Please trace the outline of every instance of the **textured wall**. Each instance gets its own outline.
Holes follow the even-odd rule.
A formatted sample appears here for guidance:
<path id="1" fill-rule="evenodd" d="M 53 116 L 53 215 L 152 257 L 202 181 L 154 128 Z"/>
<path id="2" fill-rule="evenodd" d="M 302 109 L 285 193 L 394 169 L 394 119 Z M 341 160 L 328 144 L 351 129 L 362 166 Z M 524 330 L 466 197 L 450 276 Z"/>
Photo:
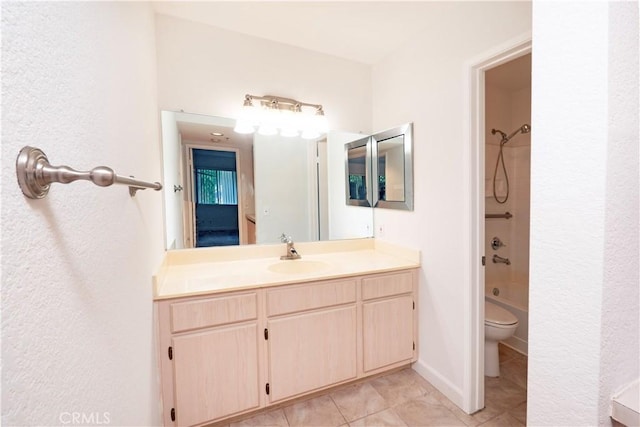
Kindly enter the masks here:
<path id="1" fill-rule="evenodd" d="M 151 276 L 162 257 L 162 193 L 146 190 L 131 199 L 125 186 L 100 188 L 86 182 L 54 184 L 47 199 L 34 201 L 25 199 L 16 184 L 14 162 L 20 147 L 29 144 L 42 148 L 53 164 L 65 164 L 85 170 L 105 163 L 120 173 L 150 180 L 160 180 L 159 133 L 155 72 L 154 19 L 147 3 L 17 3 L 2 2 L 2 425 L 50 425 L 73 424 L 74 416 L 81 424 L 148 425 L 159 424 L 159 394 L 153 337 Z"/>
<path id="2" fill-rule="evenodd" d="M 598 425 L 609 423 L 611 396 L 623 386 L 640 377 L 640 252 L 639 248 L 640 224 L 639 209 L 640 205 L 639 164 L 640 117 L 639 98 L 639 42 L 640 38 L 638 2 L 619 2 L 609 4 L 609 31 L 608 116 L 609 120 L 607 154 L 604 268 L 602 296 L 601 351 L 599 387 L 599 402 Z"/>
<path id="3" fill-rule="evenodd" d="M 528 390 L 528 423 L 535 425 L 610 425 L 608 408 L 612 392 L 638 377 L 639 344 L 638 331 L 638 2 L 551 3 L 536 2 L 533 9 L 533 128 L 532 139 L 530 324 Z"/>

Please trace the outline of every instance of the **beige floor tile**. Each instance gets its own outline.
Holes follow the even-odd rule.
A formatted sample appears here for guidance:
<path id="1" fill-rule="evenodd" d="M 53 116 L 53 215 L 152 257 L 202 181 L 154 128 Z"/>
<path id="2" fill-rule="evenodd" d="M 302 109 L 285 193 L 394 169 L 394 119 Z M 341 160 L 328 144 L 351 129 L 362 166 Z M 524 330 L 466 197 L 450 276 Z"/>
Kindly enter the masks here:
<path id="1" fill-rule="evenodd" d="M 518 385 L 526 390 L 527 388 L 527 360 L 524 358 L 514 358 L 504 363 L 500 363 L 500 377 L 509 380 Z"/>
<path id="2" fill-rule="evenodd" d="M 331 393 L 331 397 L 344 417 L 349 422 L 386 409 L 388 406 L 384 398 L 368 383 L 361 383 L 341 389 Z"/>
<path id="3" fill-rule="evenodd" d="M 441 404 L 451 411 L 451 412 L 467 426 L 474 427 L 479 425 L 495 417 L 501 413 L 493 408 L 485 408 L 470 415 L 465 412 L 443 395 L 440 396 Z"/>
<path id="4" fill-rule="evenodd" d="M 394 408 L 396 412 L 405 423 L 409 426 L 418 426 L 422 427 L 433 426 L 464 426 L 465 424 L 459 419 L 448 409 L 432 396 L 427 395 L 406 402 Z"/>
<path id="5" fill-rule="evenodd" d="M 416 373 L 406 372 L 404 370 L 373 379 L 369 382 L 375 389 L 385 400 L 388 406 L 392 407 L 415 398 L 425 395 L 427 391 L 420 383 L 416 382 L 414 375 Z"/>
<path id="6" fill-rule="evenodd" d="M 527 406 L 527 402 L 525 402 L 508 411 L 511 415 L 523 424 L 526 425 Z"/>
<path id="7" fill-rule="evenodd" d="M 501 413 L 512 409 L 527 401 L 526 400 L 526 393 L 525 389 L 506 379 L 502 378 L 495 378 L 485 377 L 485 407 L 489 409 L 495 410 Z"/>
<path id="8" fill-rule="evenodd" d="M 350 423 L 350 427 L 403 427 L 408 426 L 404 422 L 393 409 L 386 409 L 386 410 L 364 417 Z"/>
<path id="9" fill-rule="evenodd" d="M 262 413 L 247 419 L 241 420 L 237 422 L 231 423 L 230 427 L 251 427 L 255 426 L 284 427 L 288 427 L 289 424 L 282 409 L 278 409 L 271 411 Z"/>
<path id="10" fill-rule="evenodd" d="M 517 351 L 501 343 L 500 342 L 498 346 L 499 352 L 499 358 L 500 364 L 514 359 L 521 359 L 526 357 Z"/>
<path id="11" fill-rule="evenodd" d="M 435 392 L 437 389 L 417 372 L 410 368 L 398 372 L 399 376 L 406 378 L 406 380 L 410 382 L 414 382 L 421 386 L 425 389 L 425 393 Z"/>
<path id="12" fill-rule="evenodd" d="M 284 408 L 284 412 L 291 427 L 302 426 L 309 427 L 313 426 L 332 427 L 339 426 L 346 423 L 346 421 L 329 395 L 327 394 L 316 398 L 291 405 Z"/>
<path id="13" fill-rule="evenodd" d="M 506 412 L 481 425 L 481 427 L 524 427 L 524 424 L 519 421 L 508 413 Z"/>

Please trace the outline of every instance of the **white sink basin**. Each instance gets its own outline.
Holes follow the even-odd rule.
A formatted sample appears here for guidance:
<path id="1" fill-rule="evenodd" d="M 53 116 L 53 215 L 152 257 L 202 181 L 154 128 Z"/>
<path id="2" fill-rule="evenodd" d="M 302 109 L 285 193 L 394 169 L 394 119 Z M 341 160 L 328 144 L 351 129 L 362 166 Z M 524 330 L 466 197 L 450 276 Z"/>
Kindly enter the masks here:
<path id="1" fill-rule="evenodd" d="M 269 266 L 268 270 L 275 273 L 292 274 L 304 274 L 311 273 L 322 270 L 328 267 L 328 264 L 320 261 L 292 260 L 287 260 Z"/>

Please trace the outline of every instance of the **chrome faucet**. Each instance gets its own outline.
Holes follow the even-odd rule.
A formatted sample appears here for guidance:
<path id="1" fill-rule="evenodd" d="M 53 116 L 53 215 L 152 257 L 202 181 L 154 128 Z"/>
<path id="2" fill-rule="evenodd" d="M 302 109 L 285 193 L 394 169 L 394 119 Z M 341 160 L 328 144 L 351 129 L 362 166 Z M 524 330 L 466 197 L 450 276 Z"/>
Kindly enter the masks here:
<path id="1" fill-rule="evenodd" d="M 501 257 L 496 254 L 494 254 L 492 258 L 493 263 L 503 263 L 507 265 L 510 265 L 511 263 L 509 259 Z"/>
<path id="2" fill-rule="evenodd" d="M 281 260 L 291 260 L 300 259 L 301 257 L 295 248 L 291 236 L 287 236 L 284 232 L 280 237 L 281 242 L 287 245 L 286 251 L 286 255 L 280 257 Z"/>

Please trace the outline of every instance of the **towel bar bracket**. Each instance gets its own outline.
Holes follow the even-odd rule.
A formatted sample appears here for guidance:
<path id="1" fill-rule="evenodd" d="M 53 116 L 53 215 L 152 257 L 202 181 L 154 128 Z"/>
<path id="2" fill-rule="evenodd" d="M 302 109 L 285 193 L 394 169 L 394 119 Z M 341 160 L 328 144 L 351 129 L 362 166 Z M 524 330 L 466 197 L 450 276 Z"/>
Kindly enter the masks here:
<path id="1" fill-rule="evenodd" d="M 16 173 L 19 186 L 25 196 L 32 199 L 40 199 L 45 197 L 48 193 L 51 183 L 70 183 L 80 179 L 90 181 L 99 186 L 104 187 L 114 184 L 123 184 L 129 186 L 129 193 L 133 197 L 138 190 L 151 188 L 157 191 L 162 189 L 160 182 L 150 183 L 129 177 L 119 176 L 110 168 L 105 166 L 99 166 L 89 171 L 78 171 L 66 166 L 52 166 L 44 152 L 37 148 L 26 146 L 21 149 L 16 161 Z"/>

